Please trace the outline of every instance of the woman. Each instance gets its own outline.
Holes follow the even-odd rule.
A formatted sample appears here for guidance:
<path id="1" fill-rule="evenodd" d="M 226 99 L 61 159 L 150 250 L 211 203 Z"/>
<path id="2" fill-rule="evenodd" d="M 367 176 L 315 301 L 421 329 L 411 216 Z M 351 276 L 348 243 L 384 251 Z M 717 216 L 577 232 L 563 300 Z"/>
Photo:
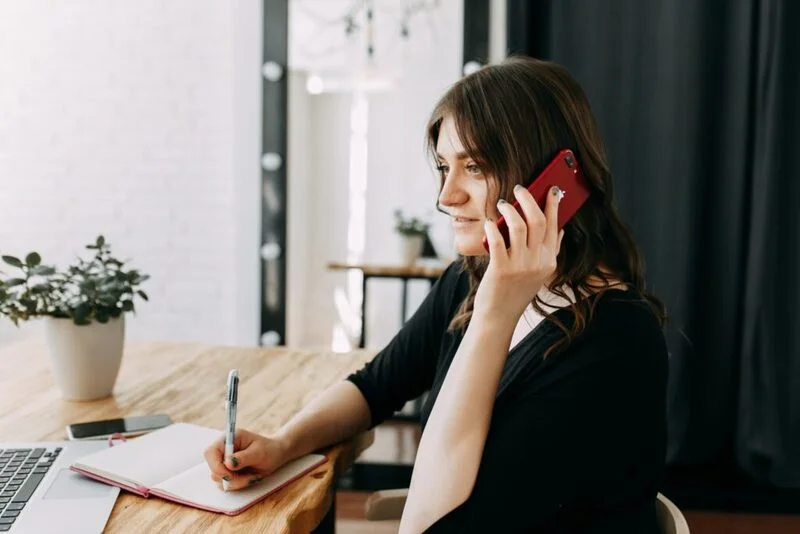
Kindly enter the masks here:
<path id="1" fill-rule="evenodd" d="M 431 391 L 422 410 L 423 430 L 400 532 L 465 532 L 656 533 L 655 503 L 665 456 L 665 398 L 667 355 L 662 328 L 666 317 L 662 305 L 646 292 L 639 251 L 614 208 L 610 173 L 598 129 L 583 91 L 564 69 L 552 63 L 518 57 L 485 68 L 457 82 L 436 106 L 428 126 L 428 141 L 441 176 L 440 208 L 451 216 L 460 259 L 449 266 L 414 315 L 391 342 L 363 369 L 323 393 L 272 437 L 239 432 L 236 457 L 223 460 L 221 443 L 212 444 L 206 455 L 214 480 L 229 477 L 232 489 L 243 487 L 293 458 L 350 437 L 382 422 L 409 400 Z M 524 187 L 563 147 L 573 149 L 592 188 L 589 199 L 559 234 L 556 224 L 560 192 L 554 189 L 542 211 Z M 510 246 L 507 250 L 495 223 L 501 214 L 509 224 Z M 508 202 L 518 199 L 524 218 Z M 482 246 L 484 235 L 489 239 L 490 254 Z"/>

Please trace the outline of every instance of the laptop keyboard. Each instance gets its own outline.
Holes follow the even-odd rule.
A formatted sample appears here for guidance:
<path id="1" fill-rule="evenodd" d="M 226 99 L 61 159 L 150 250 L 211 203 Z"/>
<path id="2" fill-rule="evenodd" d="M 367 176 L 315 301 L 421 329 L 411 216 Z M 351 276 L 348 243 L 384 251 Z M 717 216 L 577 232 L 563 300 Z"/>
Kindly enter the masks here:
<path id="1" fill-rule="evenodd" d="M 0 449 L 0 532 L 5 532 L 10 530 L 13 524 L 61 451 L 62 447 L 51 448 Z"/>

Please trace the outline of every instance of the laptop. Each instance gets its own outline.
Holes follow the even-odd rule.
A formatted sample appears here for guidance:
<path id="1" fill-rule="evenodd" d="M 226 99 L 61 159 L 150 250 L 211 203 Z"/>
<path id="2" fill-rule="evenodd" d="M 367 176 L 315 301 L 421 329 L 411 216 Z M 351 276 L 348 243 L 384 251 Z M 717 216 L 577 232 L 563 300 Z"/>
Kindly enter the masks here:
<path id="1" fill-rule="evenodd" d="M 0 442 L 0 533 L 9 532 L 14 534 L 43 533 L 102 533 L 119 493 L 119 488 L 94 481 L 69 470 L 69 465 L 76 459 L 109 446 L 105 441 L 61 441 L 57 442 Z"/>

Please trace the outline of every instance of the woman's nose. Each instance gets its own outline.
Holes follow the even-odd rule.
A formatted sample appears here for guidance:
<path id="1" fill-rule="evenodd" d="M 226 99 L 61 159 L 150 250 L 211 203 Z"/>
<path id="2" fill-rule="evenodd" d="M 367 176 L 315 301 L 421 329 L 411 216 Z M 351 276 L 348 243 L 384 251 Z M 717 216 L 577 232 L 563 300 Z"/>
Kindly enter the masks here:
<path id="1" fill-rule="evenodd" d="M 439 205 L 446 207 L 456 206 L 464 204 L 468 199 L 468 195 L 465 190 L 458 185 L 458 181 L 451 176 L 444 179 L 444 181 L 439 196 Z"/>

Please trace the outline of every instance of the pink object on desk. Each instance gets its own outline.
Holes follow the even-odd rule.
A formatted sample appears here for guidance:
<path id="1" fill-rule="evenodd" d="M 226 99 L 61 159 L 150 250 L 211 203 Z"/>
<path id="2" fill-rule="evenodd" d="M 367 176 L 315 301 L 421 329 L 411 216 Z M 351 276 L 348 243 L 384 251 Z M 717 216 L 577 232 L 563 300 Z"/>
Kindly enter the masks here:
<path id="1" fill-rule="evenodd" d="M 228 515 L 237 515 L 328 461 L 327 456 L 316 454 L 305 455 L 283 466 L 257 484 L 237 491 L 224 492 L 218 488 L 211 478 L 209 469 L 204 459 L 204 450 L 211 443 L 219 439 L 219 430 L 186 423 L 176 423 L 169 426 L 128 442 L 125 446 L 113 447 L 113 435 L 109 440 L 109 447 L 76 460 L 70 467 L 71 470 L 89 478 L 117 487 L 146 498 L 151 495 L 191 507 Z"/>

